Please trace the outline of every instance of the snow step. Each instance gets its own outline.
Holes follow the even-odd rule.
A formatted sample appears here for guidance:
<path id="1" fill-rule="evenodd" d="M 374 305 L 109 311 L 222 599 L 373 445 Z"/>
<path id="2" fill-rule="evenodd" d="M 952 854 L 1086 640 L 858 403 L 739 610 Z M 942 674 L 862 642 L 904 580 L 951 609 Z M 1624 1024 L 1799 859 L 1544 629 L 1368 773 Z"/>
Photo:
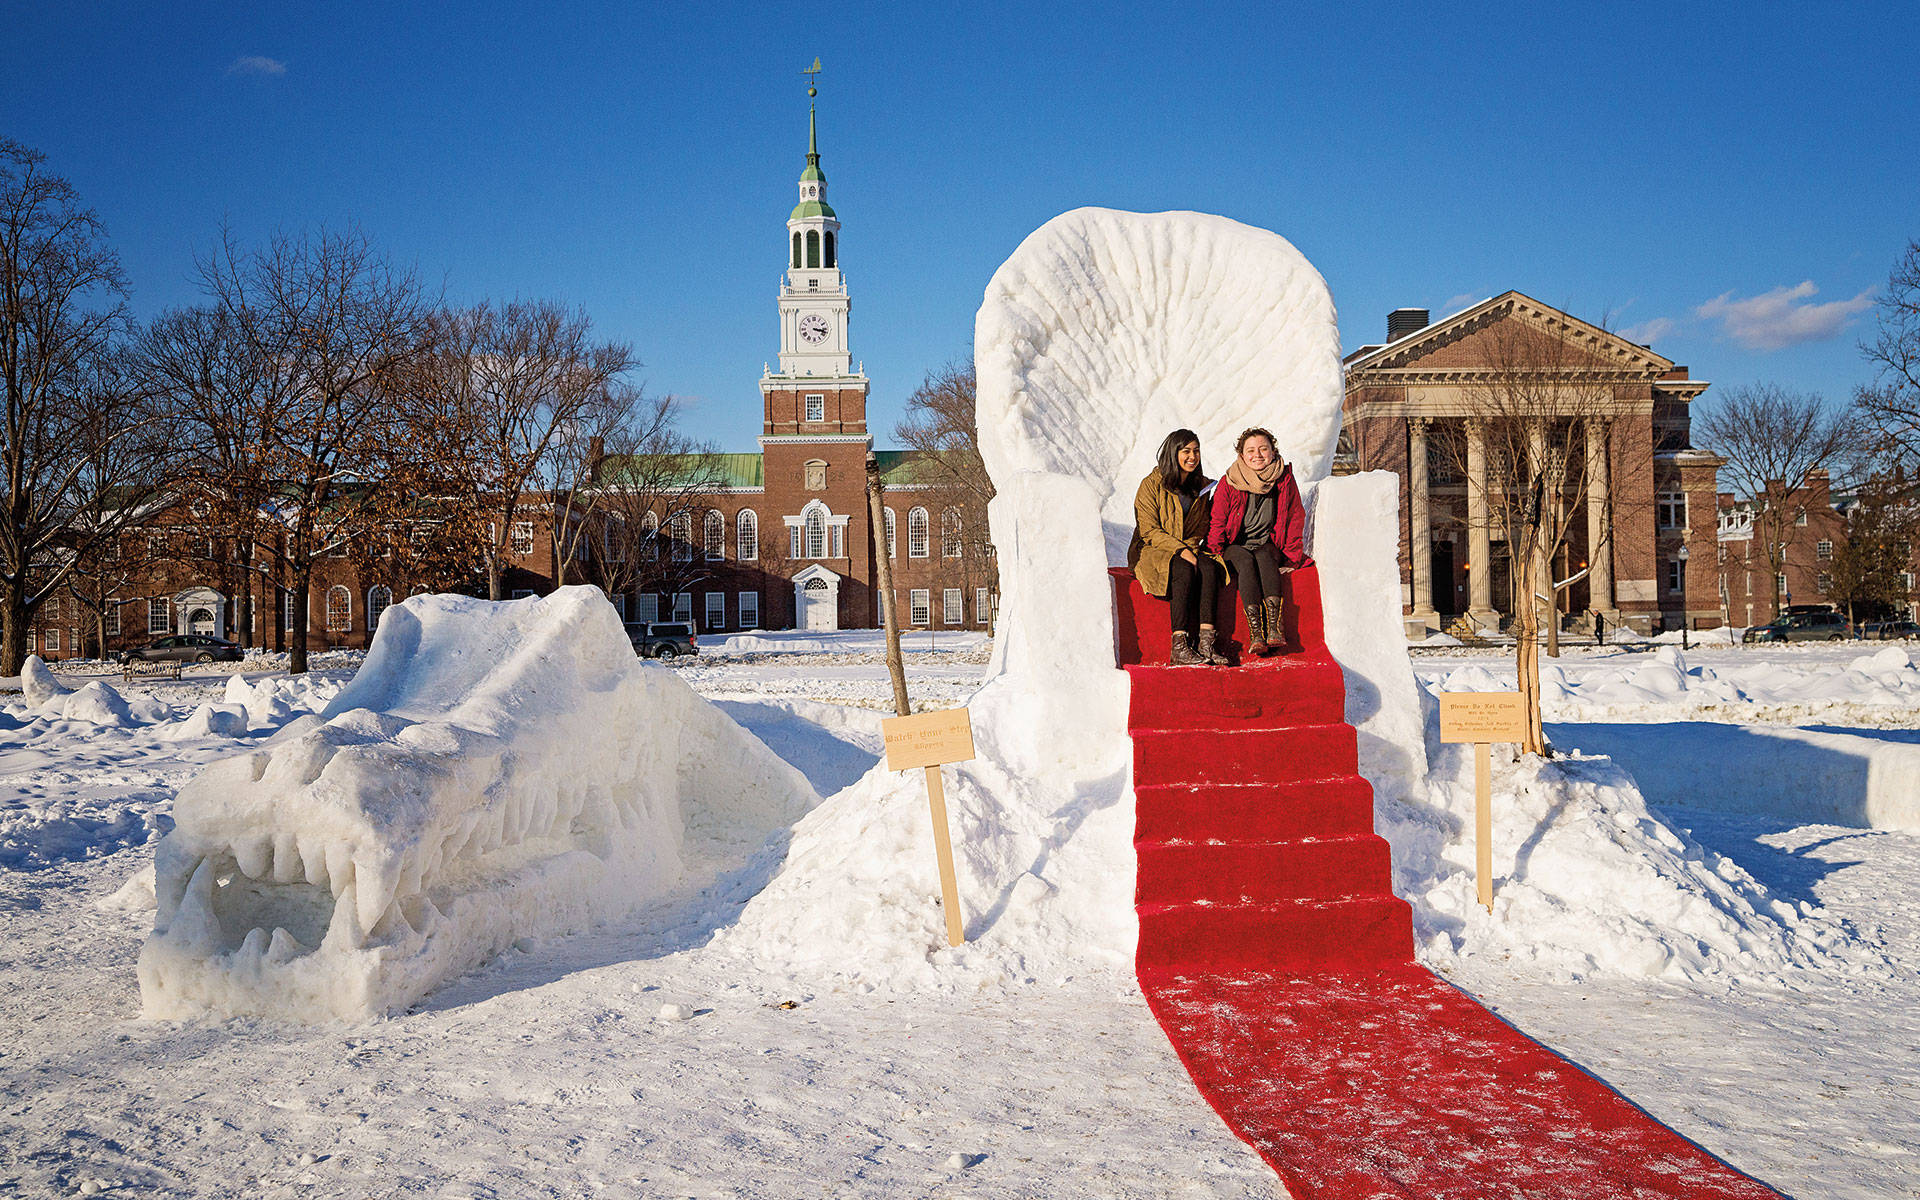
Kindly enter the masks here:
<path id="1" fill-rule="evenodd" d="M 1404 901 L 1392 896 L 1367 896 L 1325 900 L 1306 899 L 1254 904 L 1167 903 L 1137 905 L 1140 927 L 1137 960 L 1152 967 L 1177 971 L 1309 970 L 1313 969 L 1366 970 L 1410 962 L 1413 951 L 1411 909 Z"/>
<path id="2" fill-rule="evenodd" d="M 1324 658 L 1279 658 L 1264 661 L 1259 667 L 1216 669 L 1133 666 L 1128 668 L 1132 688 L 1131 729 L 1286 727 L 1338 723 L 1344 720 L 1344 683 L 1339 667 Z"/>
<path id="3" fill-rule="evenodd" d="M 1297 899 L 1330 899 L 1391 894 L 1390 849 L 1385 841 L 1370 833 L 1356 836 L 1263 843 L 1136 843 L 1139 864 L 1136 904 L 1199 902 L 1215 904 L 1255 904 Z"/>
<path id="4" fill-rule="evenodd" d="M 1374 828 L 1372 787 L 1362 778 L 1351 775 L 1339 778 L 1279 784 L 1169 784 L 1136 786 L 1136 843 L 1174 841 L 1269 842 L 1308 837 L 1326 837 L 1372 833 Z"/>
<path id="5" fill-rule="evenodd" d="M 1221 784 L 1286 783 L 1357 774 L 1357 743 L 1354 729 L 1344 723 L 1283 728 L 1226 730 L 1216 732 L 1140 730 L 1133 733 L 1136 787 L 1164 784 Z"/>

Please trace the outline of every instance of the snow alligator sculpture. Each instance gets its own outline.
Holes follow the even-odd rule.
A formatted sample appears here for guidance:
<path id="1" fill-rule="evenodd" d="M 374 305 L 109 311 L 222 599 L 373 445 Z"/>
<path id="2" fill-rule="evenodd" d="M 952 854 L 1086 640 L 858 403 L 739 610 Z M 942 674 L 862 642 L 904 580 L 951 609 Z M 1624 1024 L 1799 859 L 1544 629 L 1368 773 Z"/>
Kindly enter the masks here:
<path id="1" fill-rule="evenodd" d="M 575 930 L 657 897 L 681 878 L 686 835 L 758 839 L 803 814 L 816 799 L 803 777 L 669 672 L 637 661 L 613 609 L 595 589 L 574 586 L 545 599 L 500 604 L 447 596 L 417 597 L 386 612 L 361 672 L 319 715 L 298 721 L 263 748 L 217 763 L 181 789 L 174 807 L 175 826 L 156 851 L 156 926 L 138 961 L 145 1016 L 174 1019 L 209 1012 L 356 1020 L 399 1009 L 522 938 Z"/>

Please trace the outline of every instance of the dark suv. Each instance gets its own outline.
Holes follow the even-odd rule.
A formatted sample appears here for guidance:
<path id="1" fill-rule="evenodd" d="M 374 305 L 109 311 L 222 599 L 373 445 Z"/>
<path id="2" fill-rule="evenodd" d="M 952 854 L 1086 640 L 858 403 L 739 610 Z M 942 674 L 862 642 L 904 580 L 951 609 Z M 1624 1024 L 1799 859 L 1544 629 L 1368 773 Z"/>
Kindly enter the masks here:
<path id="1" fill-rule="evenodd" d="M 694 655 L 698 654 L 696 633 L 692 624 L 687 622 L 660 622 L 644 623 L 636 622 L 627 624 L 626 630 L 637 655 L 659 659 L 670 659 L 679 655 Z"/>
<path id="2" fill-rule="evenodd" d="M 208 635 L 179 635 L 159 639 L 145 646 L 122 651 L 117 657 L 122 664 L 137 662 L 188 662 L 209 663 L 217 661 L 240 662 L 243 658 L 243 653 L 237 643 Z"/>
<path id="3" fill-rule="evenodd" d="M 1811 612 L 1792 612 L 1777 618 L 1766 625 L 1750 628 L 1742 638 L 1747 642 L 1839 641 L 1851 637 L 1851 627 L 1845 615 L 1837 611 L 1815 611 Z"/>

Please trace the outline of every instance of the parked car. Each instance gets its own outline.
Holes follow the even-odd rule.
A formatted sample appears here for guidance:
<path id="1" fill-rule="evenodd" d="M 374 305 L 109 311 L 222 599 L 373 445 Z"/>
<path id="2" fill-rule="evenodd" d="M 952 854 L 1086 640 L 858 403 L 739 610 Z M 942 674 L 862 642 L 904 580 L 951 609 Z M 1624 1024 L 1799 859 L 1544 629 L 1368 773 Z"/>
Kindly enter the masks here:
<path id="1" fill-rule="evenodd" d="M 1920 624 L 1909 619 L 1865 624 L 1861 626 L 1860 635 L 1863 639 L 1880 640 L 1900 640 L 1920 638 Z"/>
<path id="2" fill-rule="evenodd" d="M 627 633 L 638 656 L 660 659 L 670 659 L 679 655 L 694 655 L 698 653 L 696 631 L 690 622 L 627 623 Z"/>
<path id="3" fill-rule="evenodd" d="M 1757 642 L 1840 641 L 1852 636 L 1851 626 L 1844 614 L 1831 610 L 1790 612 L 1764 625 L 1747 629 L 1742 641 Z"/>
<path id="4" fill-rule="evenodd" d="M 159 639 L 145 646 L 123 650 L 116 658 L 123 664 L 138 662 L 186 662 L 209 663 L 217 661 L 240 662 L 244 656 L 240 647 L 232 641 L 208 635 L 178 635 Z"/>

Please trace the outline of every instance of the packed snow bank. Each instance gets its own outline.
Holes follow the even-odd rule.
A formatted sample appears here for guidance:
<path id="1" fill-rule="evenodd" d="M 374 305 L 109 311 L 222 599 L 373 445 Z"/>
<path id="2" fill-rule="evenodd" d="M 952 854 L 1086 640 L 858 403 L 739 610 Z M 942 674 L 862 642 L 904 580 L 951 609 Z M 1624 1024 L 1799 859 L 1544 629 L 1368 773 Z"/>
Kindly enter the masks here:
<path id="1" fill-rule="evenodd" d="M 575 929 L 658 896 L 681 876 L 683 837 L 769 831 L 796 818 L 814 799 L 805 779 L 670 674 L 635 660 L 616 613 L 596 589 L 573 586 L 545 598 L 498 604 L 449 596 L 420 596 L 387 611 L 361 672 L 318 714 L 297 719 L 266 747 L 217 763 L 179 791 L 172 830 L 156 851 L 157 920 L 138 964 L 144 1009 L 149 1017 L 176 1018 L 204 1012 L 265 1014 L 298 1019 L 361 1018 L 397 1009 L 519 939 Z"/>
<path id="2" fill-rule="evenodd" d="M 991 511 L 1002 593 L 1000 624 L 985 684 L 970 702 L 977 758 L 945 770 L 968 947 L 946 950 L 921 773 L 892 774 L 880 766 L 797 825 L 785 867 L 721 940 L 774 961 L 832 976 L 904 986 L 954 986 L 959 975 L 1053 980 L 1093 967 L 1125 967 L 1136 944 L 1126 675 L 1116 668 L 1107 566 L 1122 563 L 1133 526 L 1132 497 L 1167 432 L 1184 425 L 1198 432 L 1212 474 L 1229 464 L 1233 437 L 1248 424 L 1268 425 L 1304 485 L 1324 476 L 1338 434 L 1342 384 L 1333 307 L 1322 277 L 1283 238 L 1221 218 L 1192 213 L 1136 214 L 1086 208 L 1059 216 L 1029 237 L 992 278 L 976 321 L 977 413 L 982 454 L 997 490 Z"/>
<path id="3" fill-rule="evenodd" d="M 24 700 L 29 707 L 38 708 L 55 698 L 69 694 L 73 689 L 59 682 L 45 662 L 36 654 L 30 654 L 24 662 L 20 679 Z"/>

